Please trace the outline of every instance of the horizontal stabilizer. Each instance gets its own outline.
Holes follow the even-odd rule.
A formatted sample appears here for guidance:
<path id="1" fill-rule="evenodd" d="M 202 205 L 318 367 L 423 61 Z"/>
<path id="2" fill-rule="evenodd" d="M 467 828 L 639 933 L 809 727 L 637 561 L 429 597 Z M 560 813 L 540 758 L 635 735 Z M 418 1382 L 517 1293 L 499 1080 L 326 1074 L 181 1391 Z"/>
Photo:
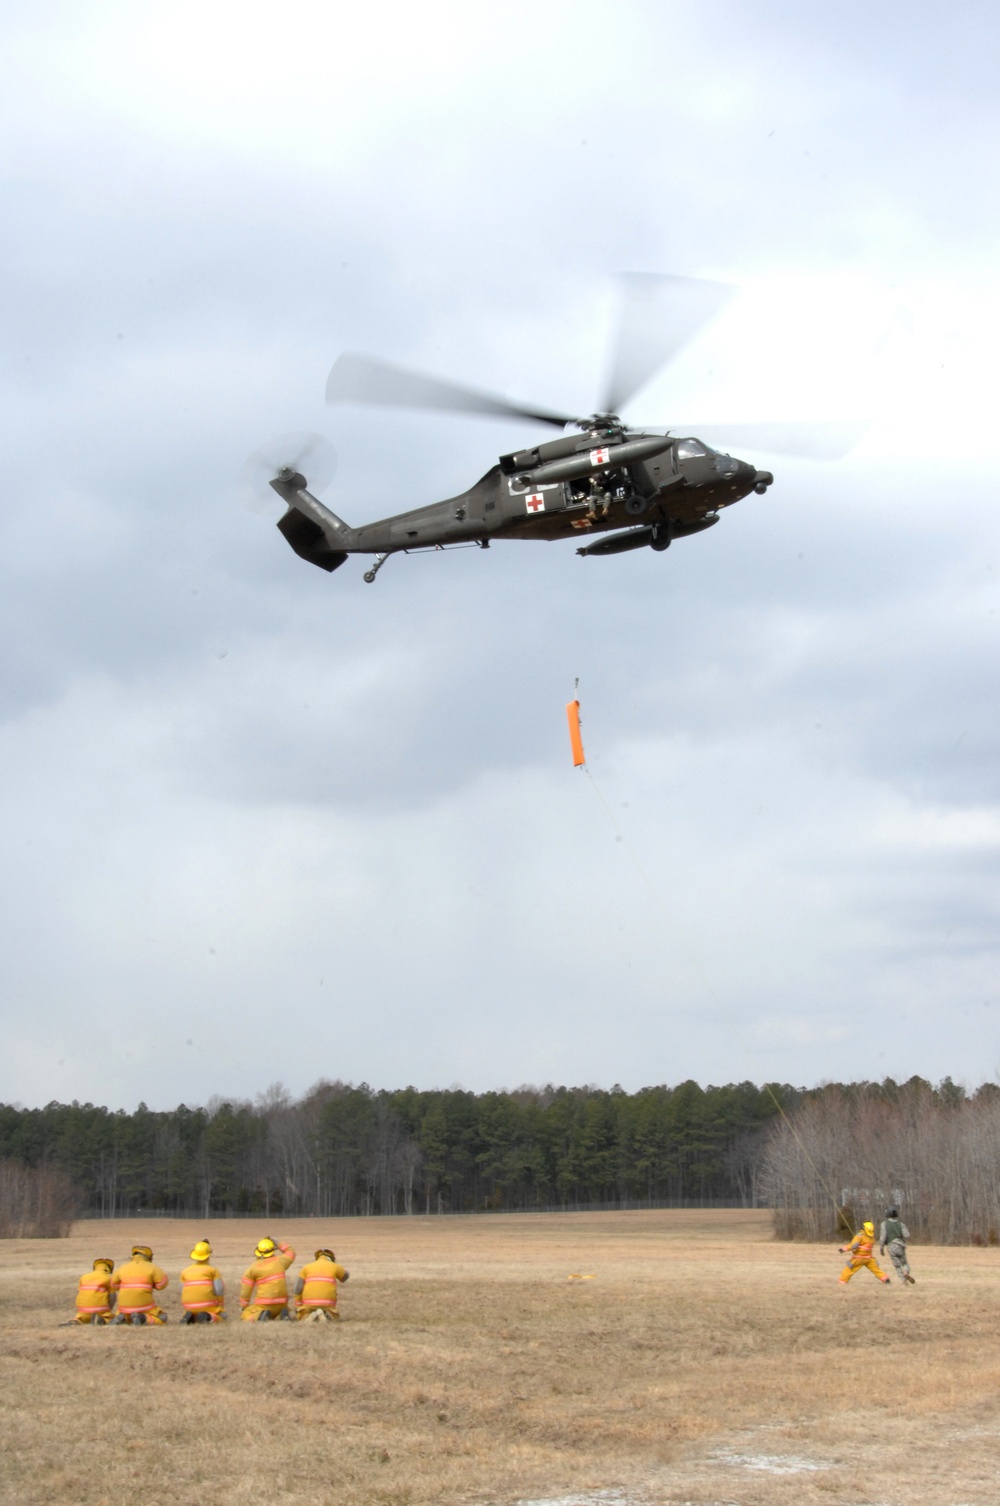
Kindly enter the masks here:
<path id="1" fill-rule="evenodd" d="M 291 506 L 276 525 L 297 555 L 331 573 L 349 558 L 346 552 L 335 549 L 318 523 L 295 508 Z"/>

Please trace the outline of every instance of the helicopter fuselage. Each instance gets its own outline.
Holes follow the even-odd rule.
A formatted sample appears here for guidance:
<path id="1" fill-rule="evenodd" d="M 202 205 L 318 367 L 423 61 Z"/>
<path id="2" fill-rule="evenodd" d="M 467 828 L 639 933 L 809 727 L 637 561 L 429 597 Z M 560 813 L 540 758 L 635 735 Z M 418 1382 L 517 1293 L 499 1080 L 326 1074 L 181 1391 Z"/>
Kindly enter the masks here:
<path id="1" fill-rule="evenodd" d="M 585 545 L 590 537 L 625 527 L 633 531 L 579 553 L 611 553 L 648 544 L 662 550 L 674 539 L 707 529 L 717 521 L 719 512 L 754 491 L 764 493 L 774 477 L 745 462 L 717 452 L 696 439 L 629 430 L 616 426 L 597 427 L 506 455 L 465 493 L 355 528 L 346 524 L 307 491 L 305 476 L 285 470 L 270 483 L 290 510 L 277 524 L 295 551 L 325 569 L 335 569 L 351 553 L 391 554 L 472 542 L 486 547 L 496 538 L 555 540 L 572 536 Z"/>

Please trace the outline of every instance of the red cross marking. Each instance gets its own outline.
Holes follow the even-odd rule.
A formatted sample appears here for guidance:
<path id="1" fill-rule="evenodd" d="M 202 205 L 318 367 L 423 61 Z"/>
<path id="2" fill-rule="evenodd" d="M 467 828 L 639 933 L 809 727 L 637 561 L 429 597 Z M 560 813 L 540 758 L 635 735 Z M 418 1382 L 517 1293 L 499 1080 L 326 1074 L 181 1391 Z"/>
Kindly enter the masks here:
<path id="1" fill-rule="evenodd" d="M 533 513 L 545 510 L 545 505 L 544 498 L 539 494 L 531 494 L 526 497 L 526 507 L 528 512 Z"/>
<path id="2" fill-rule="evenodd" d="M 590 452 L 590 459 L 592 466 L 599 466 L 607 463 L 610 453 L 609 448 L 603 447 Z"/>

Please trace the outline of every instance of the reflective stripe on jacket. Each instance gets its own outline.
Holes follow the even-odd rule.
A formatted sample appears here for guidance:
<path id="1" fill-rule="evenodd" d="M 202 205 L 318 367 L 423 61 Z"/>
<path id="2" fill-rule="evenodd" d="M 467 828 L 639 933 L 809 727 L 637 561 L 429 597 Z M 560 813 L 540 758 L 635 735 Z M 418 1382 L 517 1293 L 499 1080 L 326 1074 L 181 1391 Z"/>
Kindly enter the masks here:
<path id="1" fill-rule="evenodd" d="M 295 1258 L 295 1250 L 283 1243 L 274 1254 L 254 1261 L 245 1273 L 241 1282 L 240 1303 L 245 1306 L 252 1300 L 257 1306 L 278 1307 L 287 1305 L 287 1291 L 285 1273 Z"/>
<path id="2" fill-rule="evenodd" d="M 168 1285 L 168 1277 L 158 1266 L 140 1257 L 135 1257 L 123 1264 L 111 1279 L 111 1287 L 119 1293 L 119 1311 L 126 1313 L 153 1311 L 159 1306 L 153 1298 L 153 1290 L 160 1291 Z"/>
<path id="3" fill-rule="evenodd" d="M 97 1314 L 106 1313 L 111 1310 L 110 1294 L 113 1278 L 111 1271 L 91 1270 L 80 1277 L 78 1291 L 75 1302 L 77 1313 Z"/>
<path id="4" fill-rule="evenodd" d="M 300 1273 L 300 1279 L 304 1282 L 303 1290 L 298 1300 L 300 1306 L 337 1308 L 337 1282 L 343 1282 L 347 1275 L 346 1269 L 338 1263 L 332 1262 L 327 1257 L 321 1257 L 304 1266 Z"/>
<path id="5" fill-rule="evenodd" d="M 213 1266 L 202 1261 L 191 1265 L 181 1273 L 182 1290 L 181 1294 L 182 1306 L 189 1311 L 197 1311 L 209 1309 L 222 1309 L 223 1298 L 215 1295 L 214 1281 L 221 1278 L 221 1273 Z"/>

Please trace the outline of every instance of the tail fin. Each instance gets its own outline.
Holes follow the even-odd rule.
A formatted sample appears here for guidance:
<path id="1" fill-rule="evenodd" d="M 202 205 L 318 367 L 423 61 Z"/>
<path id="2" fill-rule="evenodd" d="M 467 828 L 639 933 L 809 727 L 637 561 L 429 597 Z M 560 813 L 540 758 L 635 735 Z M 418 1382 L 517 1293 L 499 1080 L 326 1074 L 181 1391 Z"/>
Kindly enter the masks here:
<path id="1" fill-rule="evenodd" d="M 297 555 L 331 573 L 347 560 L 348 553 L 331 548 L 323 529 L 315 522 L 296 508 L 290 507 L 276 525 Z"/>
<path id="2" fill-rule="evenodd" d="M 344 563 L 355 542 L 355 531 L 308 491 L 305 478 L 301 473 L 282 472 L 269 483 L 287 505 L 288 510 L 276 524 L 296 554 L 330 573 Z"/>

